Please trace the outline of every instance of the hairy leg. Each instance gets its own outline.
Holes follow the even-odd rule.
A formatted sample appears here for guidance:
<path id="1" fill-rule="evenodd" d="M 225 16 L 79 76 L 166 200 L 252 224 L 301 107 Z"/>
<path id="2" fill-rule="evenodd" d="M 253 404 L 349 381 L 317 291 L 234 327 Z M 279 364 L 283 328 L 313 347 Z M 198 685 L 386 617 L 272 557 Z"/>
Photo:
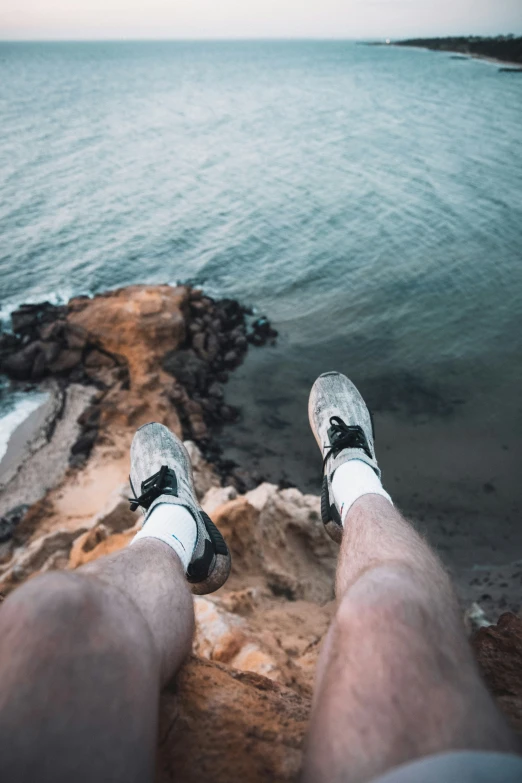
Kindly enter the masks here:
<path id="1" fill-rule="evenodd" d="M 362 783 L 399 764 L 430 754 L 456 749 L 516 751 L 518 746 L 481 681 L 464 634 L 462 618 L 448 577 L 439 560 L 413 528 L 387 500 L 376 495 L 364 495 L 353 504 L 345 522 L 336 582 L 338 608 L 321 653 L 302 779 L 308 783 Z"/>
<path id="2" fill-rule="evenodd" d="M 3 783 L 93 781 L 109 780 L 113 783 L 153 780 L 154 772 L 159 691 L 162 683 L 173 674 L 190 650 L 194 623 L 192 599 L 178 555 L 161 541 L 147 538 L 120 552 L 73 572 L 54 572 L 30 580 L 6 599 L 0 611 L 0 778 Z"/>

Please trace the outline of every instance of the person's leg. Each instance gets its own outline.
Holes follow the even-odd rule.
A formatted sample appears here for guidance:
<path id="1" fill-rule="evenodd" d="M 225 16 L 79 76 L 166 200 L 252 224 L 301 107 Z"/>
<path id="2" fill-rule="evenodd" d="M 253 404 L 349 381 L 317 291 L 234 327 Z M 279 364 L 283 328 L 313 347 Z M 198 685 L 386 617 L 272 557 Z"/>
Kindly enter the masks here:
<path id="1" fill-rule="evenodd" d="M 330 474 L 323 504 L 323 517 L 327 526 L 342 524 L 328 519 L 333 488 L 350 503 L 341 531 L 342 541 L 336 581 L 337 611 L 321 652 L 302 776 L 305 783 L 359 783 L 370 780 L 394 766 L 426 755 L 452 749 L 516 750 L 517 744 L 479 677 L 464 632 L 462 617 L 448 577 L 437 557 L 386 497 L 361 491 L 355 501 L 353 487 L 333 487 Z M 352 426 L 359 419 L 367 435 L 366 452 L 360 457 L 349 452 L 350 440 L 347 429 L 339 445 L 349 444 L 344 450 L 326 447 L 336 468 L 343 464 L 343 456 L 362 461 L 376 469 L 370 425 L 359 412 L 351 422 L 349 409 L 344 416 Z M 322 447 L 329 438 L 315 427 L 316 436 Z M 370 469 L 368 479 L 370 493 L 376 476 Z"/>
<path id="2" fill-rule="evenodd" d="M 165 543 L 147 539 L 74 573 L 62 572 L 50 573 L 31 580 L 6 599 L 0 611 L 0 778 L 4 783 L 108 780 L 125 783 L 153 780 L 160 684 L 176 670 L 190 649 L 194 621 L 192 599 L 179 557 Z"/>
<path id="3" fill-rule="evenodd" d="M 448 578 L 434 554 L 388 501 L 375 495 L 366 495 L 354 503 L 346 519 L 336 581 L 338 608 L 321 654 L 303 776 L 305 782 L 367 781 L 386 770 L 411 759 L 449 749 L 516 750 L 515 742 L 479 677 L 463 630 L 463 621 Z"/>
<path id="4" fill-rule="evenodd" d="M 227 549 L 218 532 L 196 504 L 188 456 L 181 443 L 161 425 L 148 425 L 136 433 L 131 454 L 133 485 L 143 491 L 137 503 L 148 510 L 144 526 L 129 548 L 89 564 L 75 572 L 54 572 L 32 579 L 7 598 L 0 610 L 0 780 L 4 783 L 62 782 L 89 783 L 106 780 L 124 783 L 152 781 L 154 774 L 159 693 L 161 685 L 172 676 L 190 650 L 194 623 L 193 604 L 187 577 L 192 584 L 192 592 L 206 593 L 218 588 L 226 579 L 231 564 Z"/>

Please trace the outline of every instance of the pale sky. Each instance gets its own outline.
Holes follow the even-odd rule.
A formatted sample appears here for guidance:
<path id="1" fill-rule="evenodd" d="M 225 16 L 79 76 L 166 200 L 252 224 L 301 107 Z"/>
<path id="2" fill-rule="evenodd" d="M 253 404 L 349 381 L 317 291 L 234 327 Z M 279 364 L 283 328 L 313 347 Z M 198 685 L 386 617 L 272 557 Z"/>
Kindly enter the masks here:
<path id="1" fill-rule="evenodd" d="M 522 33 L 522 0 L 0 0 L 0 39 L 39 39 L 192 38 L 377 38 L 425 35 Z"/>

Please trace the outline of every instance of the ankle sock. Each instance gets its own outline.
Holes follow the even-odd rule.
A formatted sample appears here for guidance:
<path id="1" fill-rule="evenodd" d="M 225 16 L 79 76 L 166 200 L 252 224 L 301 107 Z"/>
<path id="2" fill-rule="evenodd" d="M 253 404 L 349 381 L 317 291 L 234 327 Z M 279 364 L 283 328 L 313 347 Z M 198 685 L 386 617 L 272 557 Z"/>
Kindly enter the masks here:
<path id="1" fill-rule="evenodd" d="M 160 503 L 155 507 L 144 525 L 131 542 L 132 543 L 145 538 L 156 538 L 169 545 L 178 555 L 186 571 L 192 557 L 197 535 L 197 527 L 194 518 L 186 507 L 169 503 Z"/>
<path id="2" fill-rule="evenodd" d="M 347 514 L 354 502 L 360 497 L 367 494 L 376 494 L 384 497 L 393 505 L 391 498 L 383 488 L 380 479 L 372 468 L 366 463 L 358 459 L 352 459 L 341 465 L 334 473 L 331 484 L 333 494 L 343 525 Z"/>

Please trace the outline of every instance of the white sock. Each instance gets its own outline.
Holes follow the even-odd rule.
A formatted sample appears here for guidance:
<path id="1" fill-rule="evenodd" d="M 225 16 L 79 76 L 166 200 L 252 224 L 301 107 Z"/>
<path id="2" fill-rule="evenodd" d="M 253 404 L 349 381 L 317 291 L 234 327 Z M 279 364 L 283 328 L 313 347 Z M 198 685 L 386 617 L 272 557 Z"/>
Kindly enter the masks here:
<path id="1" fill-rule="evenodd" d="M 366 463 L 358 459 L 352 459 L 343 464 L 335 471 L 332 481 L 332 489 L 334 497 L 343 525 L 349 510 L 355 501 L 360 497 L 367 494 L 376 494 L 384 497 L 393 505 L 391 498 L 383 488 L 380 479 L 372 468 Z"/>
<path id="2" fill-rule="evenodd" d="M 145 538 L 153 538 L 158 539 L 169 545 L 178 555 L 186 571 L 191 560 L 196 540 L 197 532 L 196 523 L 191 513 L 185 507 L 168 503 L 160 503 L 154 509 L 144 525 L 131 542 L 132 543 Z"/>

